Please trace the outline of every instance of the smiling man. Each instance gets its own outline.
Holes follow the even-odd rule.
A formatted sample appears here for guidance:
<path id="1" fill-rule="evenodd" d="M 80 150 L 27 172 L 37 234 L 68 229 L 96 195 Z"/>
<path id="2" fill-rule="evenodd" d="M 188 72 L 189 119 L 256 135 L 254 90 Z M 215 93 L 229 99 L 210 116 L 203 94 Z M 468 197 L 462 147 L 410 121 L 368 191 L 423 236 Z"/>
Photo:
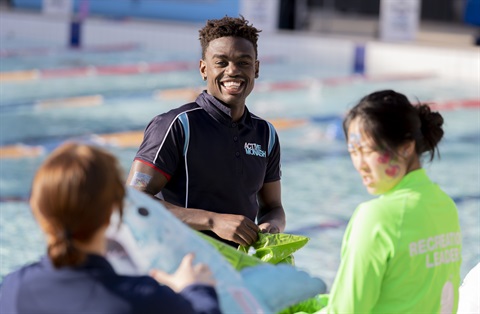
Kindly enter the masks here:
<path id="1" fill-rule="evenodd" d="M 257 43 L 259 31 L 243 18 L 225 17 L 217 20 L 209 20 L 199 32 L 202 51 L 199 67 L 200 75 L 207 84 L 207 89 L 200 94 L 195 101 L 154 117 L 146 128 L 143 141 L 136 155 L 127 180 L 127 184 L 158 198 L 175 216 L 190 226 L 233 246 L 248 245 L 256 241 L 259 231 L 273 233 L 283 232 L 285 225 L 285 215 L 281 200 L 280 144 L 276 131 L 270 123 L 249 112 L 246 106 L 246 99 L 252 91 L 259 72 L 259 62 L 257 58 Z"/>

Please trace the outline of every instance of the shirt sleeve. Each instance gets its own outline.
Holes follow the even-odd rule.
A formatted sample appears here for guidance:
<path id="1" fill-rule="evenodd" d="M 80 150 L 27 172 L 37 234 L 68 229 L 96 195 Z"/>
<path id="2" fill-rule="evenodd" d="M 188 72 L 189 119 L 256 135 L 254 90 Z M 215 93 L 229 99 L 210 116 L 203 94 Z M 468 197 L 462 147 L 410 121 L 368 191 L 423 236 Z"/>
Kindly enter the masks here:
<path id="1" fill-rule="evenodd" d="M 135 157 L 137 159 L 149 163 L 166 174 L 171 175 L 175 172 L 179 161 L 182 155 L 184 142 L 184 134 L 183 129 L 179 121 L 176 117 L 172 117 L 168 114 L 156 116 L 148 125 L 145 130 L 143 140 Z"/>
<path id="2" fill-rule="evenodd" d="M 367 203 L 359 206 L 353 216 L 346 230 L 342 246 L 342 259 L 330 295 L 327 312 L 332 313 L 370 313 L 378 300 L 382 286 L 382 281 L 388 265 L 388 261 L 393 249 L 393 241 L 388 233 L 385 220 L 379 208 L 373 208 Z"/>

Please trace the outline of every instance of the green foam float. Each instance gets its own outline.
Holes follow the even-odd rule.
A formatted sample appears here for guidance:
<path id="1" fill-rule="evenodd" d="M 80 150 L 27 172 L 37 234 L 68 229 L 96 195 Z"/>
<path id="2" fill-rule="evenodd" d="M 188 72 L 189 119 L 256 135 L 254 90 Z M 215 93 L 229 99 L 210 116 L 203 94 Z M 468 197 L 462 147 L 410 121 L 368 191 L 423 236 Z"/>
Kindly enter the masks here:
<path id="1" fill-rule="evenodd" d="M 294 265 L 294 258 L 292 254 L 307 244 L 309 238 L 304 236 L 281 233 L 274 234 L 266 233 L 259 233 L 257 241 L 250 246 L 239 246 L 238 250 L 248 254 L 251 247 L 256 251 L 251 255 L 265 262 L 272 263 L 270 264 L 286 263 Z"/>
<path id="2" fill-rule="evenodd" d="M 240 246 L 236 249 L 218 240 L 199 232 L 198 234 L 216 248 L 236 270 L 240 270 L 244 268 L 258 265 L 262 263 L 272 263 L 270 264 L 286 263 L 294 265 L 294 260 L 293 253 L 297 251 L 308 243 L 309 238 L 304 236 L 281 233 L 276 234 L 264 233 L 259 233 L 257 241 L 249 246 Z M 251 249 L 255 251 L 253 254 L 249 255 Z"/>
<path id="3" fill-rule="evenodd" d="M 275 264 L 284 263 L 294 265 L 294 258 L 293 254 L 307 244 L 310 239 L 305 236 L 280 233 L 276 234 L 264 233 L 259 233 L 257 241 L 248 246 L 240 246 L 236 249 L 218 240 L 199 232 L 200 236 L 216 248 L 235 269 L 239 271 L 247 267 L 250 267 L 265 263 Z M 325 307 L 328 301 L 328 295 L 321 294 L 291 306 L 281 311 L 279 314 L 303 314 L 314 313 Z"/>
<path id="4" fill-rule="evenodd" d="M 216 239 L 206 235 L 198 231 L 198 235 L 204 239 L 217 249 L 218 252 L 238 271 L 242 270 L 243 268 L 255 266 L 263 263 L 264 262 L 255 257 L 249 255 L 243 252 L 239 251 L 231 246 L 224 243 Z"/>
<path id="5" fill-rule="evenodd" d="M 328 294 L 320 294 L 316 296 L 300 302 L 281 311 L 277 314 L 315 314 L 320 312 L 328 303 Z"/>

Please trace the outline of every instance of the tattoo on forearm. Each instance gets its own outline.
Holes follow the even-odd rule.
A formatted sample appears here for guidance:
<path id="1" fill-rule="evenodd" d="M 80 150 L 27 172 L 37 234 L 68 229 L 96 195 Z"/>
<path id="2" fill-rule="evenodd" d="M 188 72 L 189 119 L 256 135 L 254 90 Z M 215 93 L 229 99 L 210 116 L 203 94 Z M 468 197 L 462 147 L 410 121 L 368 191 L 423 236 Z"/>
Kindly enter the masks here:
<path id="1" fill-rule="evenodd" d="M 139 172 L 135 172 L 133 175 L 131 180 L 130 181 L 129 185 L 136 188 L 146 188 L 150 181 L 152 177 L 152 176 L 149 175 L 144 173 Z"/>

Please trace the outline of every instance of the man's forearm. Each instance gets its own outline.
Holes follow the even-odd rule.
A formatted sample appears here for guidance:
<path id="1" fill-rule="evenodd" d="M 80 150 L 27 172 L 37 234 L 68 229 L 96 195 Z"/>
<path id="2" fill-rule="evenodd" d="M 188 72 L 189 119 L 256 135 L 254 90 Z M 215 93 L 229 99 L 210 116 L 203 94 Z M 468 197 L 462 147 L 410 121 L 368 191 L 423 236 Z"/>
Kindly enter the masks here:
<path id="1" fill-rule="evenodd" d="M 265 210 L 260 210 L 260 212 L 257 221 L 258 219 L 258 224 L 260 225 L 264 223 L 270 223 L 271 225 L 275 225 L 278 228 L 279 232 L 283 232 L 285 230 L 286 222 L 286 218 L 284 210 L 282 206 L 279 206 L 274 208 L 267 211 Z"/>
<path id="2" fill-rule="evenodd" d="M 188 225 L 193 229 L 198 230 L 212 230 L 213 226 L 213 216 L 215 213 L 200 209 L 186 208 L 175 205 L 163 200 L 159 200 L 166 208 L 168 210 L 180 220 L 184 223 Z"/>

